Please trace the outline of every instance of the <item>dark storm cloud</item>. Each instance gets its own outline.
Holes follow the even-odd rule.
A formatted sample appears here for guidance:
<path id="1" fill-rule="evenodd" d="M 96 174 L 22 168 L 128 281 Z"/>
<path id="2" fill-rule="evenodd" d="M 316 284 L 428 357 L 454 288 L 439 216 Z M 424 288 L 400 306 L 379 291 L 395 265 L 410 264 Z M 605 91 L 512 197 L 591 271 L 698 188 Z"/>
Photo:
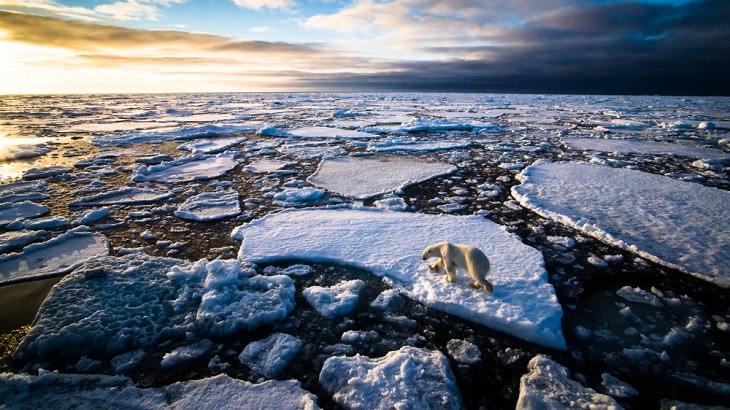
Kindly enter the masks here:
<path id="1" fill-rule="evenodd" d="M 465 61 L 401 63 L 388 74 L 374 75 L 353 75 L 315 79 L 317 86 L 348 89 L 375 88 L 398 90 L 585 93 L 676 94 L 730 95 L 730 1 L 711 0 L 687 3 L 680 5 L 628 2 L 576 5 L 546 12 L 526 21 L 522 25 L 503 30 L 500 38 L 491 46 L 424 49 L 453 55 L 478 56 Z"/>

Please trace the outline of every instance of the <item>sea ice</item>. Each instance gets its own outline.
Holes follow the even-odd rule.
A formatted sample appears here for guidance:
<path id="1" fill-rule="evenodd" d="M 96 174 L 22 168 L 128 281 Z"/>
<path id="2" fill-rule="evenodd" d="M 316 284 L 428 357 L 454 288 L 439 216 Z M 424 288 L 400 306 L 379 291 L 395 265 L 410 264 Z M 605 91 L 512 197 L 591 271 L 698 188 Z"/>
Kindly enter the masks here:
<path id="1" fill-rule="evenodd" d="M 212 154 L 221 152 L 246 141 L 246 137 L 230 137 L 228 138 L 206 139 L 187 142 L 180 145 L 177 149 L 189 151 L 193 154 L 203 153 L 204 154 Z"/>
<path id="2" fill-rule="evenodd" d="M 176 209 L 175 215 L 183 219 L 198 221 L 209 221 L 216 220 L 238 215 L 241 211 L 239 201 L 239 196 L 238 192 L 231 190 L 225 191 L 217 191 L 200 194 L 189 198 Z"/>
<path id="3" fill-rule="evenodd" d="M 86 227 L 78 227 L 45 242 L 28 245 L 19 253 L 12 253 L 0 257 L 0 284 L 63 274 L 73 270 L 87 259 L 102 255 L 107 255 L 109 251 L 109 245 L 105 237 L 101 234 L 89 232 Z"/>
<path id="4" fill-rule="evenodd" d="M 377 157 L 345 157 L 323 160 L 314 174 L 306 180 L 311 183 L 318 186 L 354 199 L 365 199 L 402 188 L 408 185 L 455 172 L 456 168 L 448 164 L 408 157 L 395 156 Z"/>
<path id="5" fill-rule="evenodd" d="M 646 154 L 653 155 L 666 154 L 693 158 L 716 159 L 725 159 L 730 158 L 730 154 L 724 152 L 720 150 L 705 148 L 677 143 L 670 143 L 641 140 L 590 138 L 565 138 L 564 141 L 570 148 L 581 150 L 590 150 L 595 151 Z"/>
<path id="6" fill-rule="evenodd" d="M 543 355 L 537 355 L 528 362 L 528 373 L 522 376 L 520 384 L 520 392 L 516 409 L 563 409 L 567 408 L 584 409 L 601 409 L 610 410 L 623 408 L 612 398 L 592 390 L 569 378 L 569 371 L 565 367 Z"/>
<path id="7" fill-rule="evenodd" d="M 422 152 L 444 150 L 449 150 L 469 147 L 473 143 L 470 141 L 450 140 L 442 141 L 422 141 L 412 140 L 394 139 L 383 142 L 368 144 L 367 149 L 368 151 L 379 152 L 400 152 L 407 151 Z"/>
<path id="8" fill-rule="evenodd" d="M 65 228 L 69 226 L 70 224 L 68 220 L 64 218 L 60 217 L 46 217 L 44 218 L 40 218 L 29 220 L 23 222 L 23 229 L 34 230 L 56 229 Z"/>
<path id="9" fill-rule="evenodd" d="M 239 361 L 250 368 L 255 377 L 263 376 L 267 379 L 274 379 L 281 374 L 298 353 L 301 348 L 303 343 L 299 338 L 283 333 L 275 333 L 265 339 L 249 343 L 244 349 L 239 356 Z"/>
<path id="10" fill-rule="evenodd" d="M 159 192 L 146 188 L 126 187 L 90 196 L 83 197 L 73 201 L 69 202 L 69 206 L 93 206 L 116 205 L 125 205 L 151 203 L 160 201 L 171 198 L 176 195 L 172 192 Z"/>
<path id="11" fill-rule="evenodd" d="M 172 140 L 180 140 L 202 138 L 210 138 L 233 134 L 241 132 L 255 132 L 257 127 L 254 125 L 245 124 L 237 125 L 221 125 L 208 124 L 197 126 L 187 126 L 168 129 L 164 131 L 158 130 L 145 130 L 133 133 L 96 136 L 91 140 L 92 144 L 99 146 L 122 146 L 143 143 L 157 143 Z"/>
<path id="12" fill-rule="evenodd" d="M 104 207 L 102 208 L 89 210 L 89 211 L 79 215 L 78 219 L 74 219 L 73 222 L 75 224 L 86 225 L 97 221 L 107 217 L 110 211 L 108 207 Z"/>
<path id="13" fill-rule="evenodd" d="M 32 138 L 5 138 L 0 136 L 3 139 L 0 145 L 0 161 L 9 161 L 19 159 L 36 157 L 41 156 L 53 151 L 53 148 L 45 144 L 42 138 L 35 140 Z"/>
<path id="14" fill-rule="evenodd" d="M 281 137 L 317 138 L 332 138 L 351 139 L 374 138 L 378 138 L 378 135 L 352 130 L 328 127 L 303 127 L 299 128 L 286 129 L 282 128 L 276 128 L 274 135 Z"/>
<path id="15" fill-rule="evenodd" d="M 0 254 L 5 253 L 11 250 L 19 249 L 28 244 L 44 238 L 47 233 L 41 230 L 33 231 L 24 231 L 7 232 L 0 234 Z"/>
<path id="16" fill-rule="evenodd" d="M 517 176 L 521 184 L 512 188 L 512 195 L 524 206 L 543 216 L 568 225 L 605 242 L 624 249 L 661 264 L 678 269 L 726 288 L 730 287 L 730 223 L 729 192 L 667 177 L 633 170 L 574 163 L 536 163 Z"/>
<path id="17" fill-rule="evenodd" d="M 447 342 L 447 350 L 457 363 L 468 365 L 475 364 L 481 361 L 481 353 L 478 346 L 466 340 L 456 339 L 452 339 Z"/>
<path id="18" fill-rule="evenodd" d="M 6 373 L 0 374 L 0 395 L 6 408 L 53 408 L 60 409 L 83 408 L 134 408 L 151 410 L 204 408 L 266 410 L 274 408 L 285 410 L 318 410 L 317 397 L 303 389 L 298 381 L 271 381 L 255 384 L 232 378 L 224 374 L 198 380 L 180 382 L 158 388 L 142 388 L 135 386 L 131 380 L 122 376 L 61 374 L 49 372 L 45 372 L 37 376 Z"/>
<path id="19" fill-rule="evenodd" d="M 302 259 L 316 262 L 323 261 L 350 264 L 389 278 L 410 297 L 431 307 L 549 347 L 565 349 L 561 326 L 562 310 L 553 288 L 548 282 L 541 253 L 523 243 L 503 227 L 478 216 L 432 215 L 384 211 L 373 208 L 335 208 L 287 210 L 255 220 L 234 230 L 232 237 L 242 241 L 238 256 L 240 260 L 255 262 L 271 262 L 283 259 Z M 429 271 L 427 262 L 421 261 L 420 254 L 426 246 L 443 241 L 466 243 L 479 247 L 487 254 L 493 266 L 489 278 L 495 289 L 493 294 L 472 288 L 467 274 L 458 275 L 455 283 L 445 282 L 444 275 Z"/>
<path id="20" fill-rule="evenodd" d="M 335 285 L 331 287 L 311 286 L 303 290 L 302 294 L 309 303 L 323 316 L 330 319 L 348 314 L 356 306 L 359 299 L 359 293 L 365 285 L 362 280 L 350 280 Z"/>
<path id="21" fill-rule="evenodd" d="M 168 368 L 178 366 L 203 357 L 206 353 L 212 349 L 213 343 L 208 339 L 203 339 L 189 345 L 185 345 L 177 347 L 170 352 L 164 355 L 159 365 L 163 368 Z"/>
<path id="22" fill-rule="evenodd" d="M 48 199 L 47 190 L 48 192 L 48 186 L 46 181 L 41 180 L 37 181 L 23 181 L 7 184 L 0 185 L 0 204 L 11 202 L 36 201 Z"/>
<path id="23" fill-rule="evenodd" d="M 341 406 L 350 409 L 459 409 L 463 407 L 458 387 L 454 376 L 449 366 L 447 358 L 440 352 L 405 346 L 399 350 L 390 352 L 384 357 L 371 359 L 360 355 L 352 357 L 331 357 L 325 361 L 319 376 L 319 381 L 325 389 L 333 395 L 333 400 Z"/>
<path id="24" fill-rule="evenodd" d="M 239 154 L 236 152 L 225 152 L 214 156 L 210 156 L 202 154 L 197 154 L 169 162 L 164 162 L 158 165 L 142 166 L 138 167 L 133 173 L 132 180 L 137 182 L 154 181 L 164 183 L 171 183 L 184 182 L 196 180 L 206 180 L 222 176 L 227 172 L 233 169 L 239 162 L 235 159 Z"/>
<path id="25" fill-rule="evenodd" d="M 272 198 L 277 206 L 290 207 L 302 205 L 321 200 L 326 195 L 325 191 L 313 188 L 288 188 L 274 194 Z"/>
<path id="26" fill-rule="evenodd" d="M 72 168 L 64 166 L 48 166 L 50 167 L 36 168 L 32 168 L 25 171 L 22 178 L 25 180 L 29 180 L 42 179 L 51 177 L 63 174 L 70 172 Z"/>
<path id="27" fill-rule="evenodd" d="M 279 160 L 259 160 L 251 163 L 247 165 L 243 168 L 244 171 L 252 173 L 269 173 L 277 171 L 293 163 Z"/>
<path id="28" fill-rule="evenodd" d="M 16 220 L 21 220 L 29 218 L 34 218 L 50 212 L 50 208 L 46 206 L 37 204 L 30 201 L 18 202 L 0 203 L 0 227 L 7 225 Z"/>
<path id="29" fill-rule="evenodd" d="M 423 132 L 463 131 L 484 128 L 497 128 L 497 125 L 490 123 L 484 123 L 472 121 L 468 122 L 460 122 L 449 119 L 441 118 L 431 118 L 424 117 L 420 118 L 414 118 L 401 124 L 397 131 L 410 133 Z"/>

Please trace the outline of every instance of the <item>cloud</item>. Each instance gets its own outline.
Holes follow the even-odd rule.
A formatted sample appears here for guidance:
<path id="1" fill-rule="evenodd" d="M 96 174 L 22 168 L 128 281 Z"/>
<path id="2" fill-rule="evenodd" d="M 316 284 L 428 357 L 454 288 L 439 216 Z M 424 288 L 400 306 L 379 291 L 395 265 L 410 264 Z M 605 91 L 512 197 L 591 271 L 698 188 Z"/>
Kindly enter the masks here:
<path id="1" fill-rule="evenodd" d="M 232 0 L 236 5 L 242 8 L 257 10 L 268 9 L 273 10 L 292 11 L 296 3 L 294 0 Z"/>
<path id="2" fill-rule="evenodd" d="M 126 1 L 119 1 L 108 4 L 102 4 L 95 7 L 93 10 L 101 14 L 110 16 L 112 19 L 124 21 L 133 20 L 143 20 L 156 21 L 159 17 L 159 9 L 153 5 L 133 0 L 128 0 Z"/>
<path id="3" fill-rule="evenodd" d="M 266 33 L 275 31 L 275 29 L 271 27 L 267 26 L 261 26 L 257 27 L 253 27 L 248 29 L 249 32 L 258 33 Z"/>
<path id="4" fill-rule="evenodd" d="M 141 20 L 154 21 L 158 20 L 162 13 L 159 6 L 169 7 L 175 4 L 183 4 L 188 0 L 121 0 L 110 3 L 99 4 L 92 9 L 78 6 L 73 7 L 64 5 L 52 0 L 0 0 L 0 7 L 7 10 L 53 17 L 69 18 L 89 22 L 99 22 L 111 20 L 122 21 L 137 21 Z"/>

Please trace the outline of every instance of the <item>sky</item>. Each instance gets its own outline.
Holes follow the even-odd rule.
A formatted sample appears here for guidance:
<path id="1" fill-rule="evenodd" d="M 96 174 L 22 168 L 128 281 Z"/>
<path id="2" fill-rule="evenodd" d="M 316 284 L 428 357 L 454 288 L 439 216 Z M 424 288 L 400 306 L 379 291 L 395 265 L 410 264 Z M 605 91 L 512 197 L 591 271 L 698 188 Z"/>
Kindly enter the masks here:
<path id="1" fill-rule="evenodd" d="M 654 0 L 632 1 L 595 0 L 159 0 L 0 0 L 0 94 L 126 93 L 145 92 L 368 91 L 489 92 L 611 94 L 730 95 L 730 0 Z"/>

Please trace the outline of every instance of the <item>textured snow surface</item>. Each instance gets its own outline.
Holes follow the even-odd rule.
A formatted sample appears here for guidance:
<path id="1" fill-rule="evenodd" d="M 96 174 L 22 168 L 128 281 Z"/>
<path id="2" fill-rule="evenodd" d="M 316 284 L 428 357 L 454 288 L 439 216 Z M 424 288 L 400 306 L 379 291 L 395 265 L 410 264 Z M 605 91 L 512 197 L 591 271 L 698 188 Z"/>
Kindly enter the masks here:
<path id="1" fill-rule="evenodd" d="M 385 157 L 377 156 L 375 157 L 346 157 L 323 160 L 314 174 L 307 179 L 312 184 L 354 199 L 364 199 L 381 194 L 393 191 L 411 184 L 456 171 L 454 167 L 448 164 L 408 157 L 389 156 Z"/>
<path id="2" fill-rule="evenodd" d="M 229 138 L 205 139 L 192 141 L 181 144 L 178 149 L 189 151 L 194 154 L 202 153 L 203 154 L 209 154 L 218 153 L 242 143 L 247 139 L 244 137 L 231 137 Z"/>
<path id="3" fill-rule="evenodd" d="M 114 205 L 124 205 L 150 203 L 164 200 L 176 196 L 171 192 L 160 192 L 145 188 L 128 187 L 81 198 L 77 200 L 69 202 L 69 206 L 91 206 Z"/>
<path id="4" fill-rule="evenodd" d="M 302 389 L 298 381 L 269 381 L 257 384 L 235 379 L 223 374 L 199 380 L 180 382 L 157 388 L 142 388 L 135 386 L 131 380 L 122 376 L 86 375 L 47 373 L 37 376 L 2 373 L 0 377 L 0 396 L 4 398 L 0 408 L 17 409 L 35 409 L 42 408 L 65 409 L 95 408 L 164 409 L 188 409 L 199 408 L 264 410 L 275 409 L 304 409 L 309 410 L 318 409 L 316 396 Z"/>
<path id="5" fill-rule="evenodd" d="M 48 199 L 47 191 L 48 191 L 47 181 L 24 181 L 1 185 L 0 186 L 0 203 L 16 202 L 40 200 Z"/>
<path id="6" fill-rule="evenodd" d="M 234 230 L 233 237 L 242 241 L 238 258 L 245 261 L 265 262 L 283 259 L 300 259 L 312 261 L 327 261 L 353 265 L 389 278 L 410 297 L 431 307 L 539 344 L 556 348 L 565 348 L 561 327 L 562 310 L 555 296 L 554 288 L 548 283 L 542 256 L 537 250 L 525 245 L 502 227 L 479 216 L 430 215 L 387 211 L 370 208 L 341 208 L 337 209 L 316 209 L 288 210 L 253 221 Z M 483 250 L 489 258 L 492 266 L 489 278 L 495 289 L 492 294 L 471 287 L 468 275 L 461 271 L 455 283 L 446 283 L 444 274 L 429 271 L 427 263 L 420 259 L 421 251 L 429 245 L 444 241 L 470 244 Z"/>
<path id="7" fill-rule="evenodd" d="M 169 129 L 164 131 L 158 130 L 145 130 L 133 133 L 109 135 L 107 134 L 93 138 L 91 141 L 94 145 L 101 146 L 122 146 L 143 143 L 159 143 L 164 141 L 185 139 L 208 138 L 217 137 L 242 132 L 255 132 L 257 127 L 253 125 L 226 125 L 204 124 L 206 125 L 187 126 Z"/>
<path id="8" fill-rule="evenodd" d="M 240 214 L 239 196 L 238 192 L 231 190 L 226 191 L 217 191 L 200 194 L 189 198 L 176 209 L 175 215 L 183 219 L 198 221 L 209 221 L 226 218 Z"/>
<path id="9" fill-rule="evenodd" d="M 528 409 L 619 409 L 623 408 L 612 398 L 599 393 L 569 378 L 569 370 L 558 363 L 543 355 L 537 355 L 528 363 L 528 373 L 521 378 L 519 399 L 516 406 L 517 410 Z"/>
<path id="10" fill-rule="evenodd" d="M 131 254 L 123 257 L 103 257 L 89 260 L 54 286 L 40 309 L 33 327 L 14 354 L 21 358 L 43 357 L 61 354 L 87 355 L 103 353 L 118 354 L 155 345 L 174 338 L 184 337 L 196 339 L 210 336 L 227 336 L 241 330 L 254 330 L 261 326 L 284 318 L 294 308 L 294 282 L 287 276 L 250 276 L 253 272 L 235 260 L 201 260 L 193 264 L 170 258 L 156 258 L 141 254 Z"/>
<path id="11" fill-rule="evenodd" d="M 20 202 L 12 202 L 0 204 L 0 228 L 18 219 L 32 218 L 46 214 L 51 210 L 47 207 L 30 201 L 24 201 Z"/>
<path id="12" fill-rule="evenodd" d="M 312 286 L 303 290 L 302 294 L 310 305 L 311 305 L 323 316 L 330 319 L 348 314 L 356 306 L 359 299 L 359 294 L 365 285 L 362 280 L 350 280 L 335 285 L 331 287 Z"/>
<path id="13" fill-rule="evenodd" d="M 268 173 L 277 171 L 292 163 L 284 161 L 278 160 L 259 160 L 251 163 L 247 165 L 243 168 L 244 171 L 254 173 Z"/>
<path id="14" fill-rule="evenodd" d="M 333 395 L 334 401 L 345 408 L 366 410 L 375 409 L 462 409 L 462 405 L 459 390 L 447 359 L 441 352 L 406 346 L 383 357 L 371 359 L 360 355 L 352 357 L 332 357 L 326 360 L 320 373 L 319 380 L 326 390 Z"/>
<path id="15" fill-rule="evenodd" d="M 338 138 L 349 139 L 372 138 L 378 137 L 378 135 L 352 130 L 328 127 L 300 127 L 302 128 L 284 129 L 277 129 L 275 135 L 279 136 L 307 138 Z"/>
<path id="16" fill-rule="evenodd" d="M 606 152 L 612 152 L 646 154 L 654 155 L 659 154 L 668 154 L 693 158 L 718 159 L 723 159 L 730 158 L 730 154 L 714 149 L 705 148 L 677 143 L 666 143 L 653 141 L 637 140 L 613 139 L 589 138 L 565 138 L 564 141 L 570 148 L 584 150 L 588 150 Z"/>
<path id="17" fill-rule="evenodd" d="M 138 182 L 152 181 L 164 183 L 169 183 L 184 182 L 196 180 L 206 180 L 222 176 L 236 166 L 238 162 L 236 159 L 238 152 L 225 152 L 214 156 L 209 156 L 202 154 L 198 154 L 181 158 L 177 160 L 169 162 L 164 162 L 158 165 L 141 166 L 135 170 L 131 180 Z"/>
<path id="18" fill-rule="evenodd" d="M 573 163 L 539 163 L 525 169 L 517 178 L 523 183 L 512 188 L 512 195 L 524 206 L 544 216 L 573 227 L 608 243 L 623 248 L 659 263 L 681 270 L 726 288 L 730 287 L 730 192 L 639 171 Z"/>
<path id="19" fill-rule="evenodd" d="M 8 251 L 20 248 L 30 243 L 41 239 L 45 237 L 46 233 L 45 231 L 24 231 L 7 232 L 0 234 L 0 254 L 8 252 Z"/>
<path id="20" fill-rule="evenodd" d="M 418 152 L 431 151 L 446 150 L 464 148 L 468 147 L 472 145 L 471 141 L 448 140 L 442 141 L 417 141 L 398 139 L 394 139 L 383 142 L 368 144 L 367 148 L 369 151 L 380 152 L 387 152 L 410 151 Z"/>
<path id="21" fill-rule="evenodd" d="M 8 254 L 0 257 L 0 284 L 29 279 L 34 279 L 63 274 L 73 270 L 87 259 L 109 254 L 109 245 L 105 237 L 98 233 L 89 232 L 85 227 L 78 227 L 45 242 L 29 245 L 20 252 Z"/>
<path id="22" fill-rule="evenodd" d="M 268 379 L 274 379 L 286 368 L 302 347 L 302 342 L 299 338 L 283 333 L 275 333 L 265 339 L 249 343 L 244 349 L 239 356 L 239 361 L 250 368 L 253 373 L 258 377 L 262 376 Z"/>

